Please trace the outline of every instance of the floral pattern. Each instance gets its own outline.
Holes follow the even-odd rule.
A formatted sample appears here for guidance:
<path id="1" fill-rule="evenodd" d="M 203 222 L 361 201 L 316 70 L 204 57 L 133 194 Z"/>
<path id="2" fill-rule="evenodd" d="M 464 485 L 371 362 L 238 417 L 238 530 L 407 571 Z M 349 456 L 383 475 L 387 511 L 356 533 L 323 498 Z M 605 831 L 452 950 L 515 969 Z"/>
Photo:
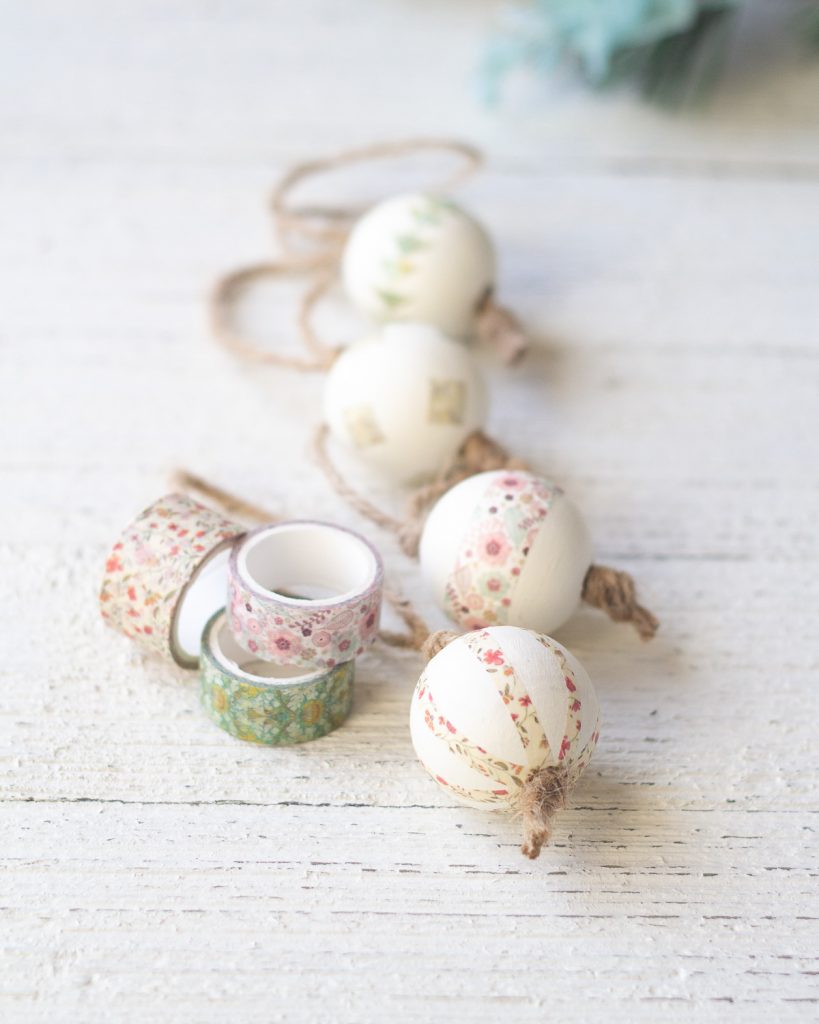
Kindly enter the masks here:
<path id="1" fill-rule="evenodd" d="M 203 644 L 200 674 L 200 693 L 202 706 L 210 718 L 221 728 L 240 739 L 270 745 L 291 745 L 317 739 L 341 725 L 349 714 L 352 704 L 354 673 L 354 661 L 349 661 L 297 681 L 284 680 L 273 682 L 263 679 L 253 682 L 232 674 L 215 657 L 209 639 L 212 629 L 220 626 L 223 613 L 219 613 L 207 628 Z"/>
<path id="2" fill-rule="evenodd" d="M 486 673 L 492 677 L 500 697 L 507 709 L 515 726 L 524 749 L 532 745 L 548 752 L 549 745 L 529 695 L 512 665 L 498 646 L 492 642 L 491 635 L 484 631 L 479 633 L 468 634 L 465 638 L 465 643 L 481 663 Z"/>
<path id="3" fill-rule="evenodd" d="M 467 763 L 472 769 L 492 782 L 492 787 L 467 788 L 443 777 L 422 761 L 425 768 L 438 784 L 463 799 L 479 803 L 508 805 L 517 810 L 524 783 L 541 767 L 548 764 L 566 764 L 575 780 L 588 765 L 599 738 L 599 722 L 595 722 L 595 727 L 582 749 L 577 749 L 581 726 L 582 707 L 574 674 L 561 649 L 550 638 L 536 633 L 531 634 L 559 661 L 564 677 L 567 707 L 566 728 L 559 750 L 551 749 L 531 698 L 515 669 L 491 633 L 485 630 L 467 634 L 462 640 L 474 654 L 493 681 L 516 729 L 527 756 L 528 766 L 500 759 L 461 732 L 455 724 L 440 713 L 430 688 L 427 672 L 423 673 L 416 687 L 414 699 L 422 702 L 425 726 L 455 755 Z"/>
<path id="4" fill-rule="evenodd" d="M 522 788 L 525 778 L 529 775 L 526 766 L 498 759 L 460 732 L 455 725 L 441 714 L 428 687 L 426 691 L 427 702 L 424 713 L 424 720 L 427 727 L 438 739 L 444 741 L 451 751 L 466 761 L 472 769 L 494 782 L 496 787 L 489 791 L 494 796 L 508 798 L 518 789 Z"/>
<path id="5" fill-rule="evenodd" d="M 197 572 L 210 557 L 244 533 L 244 528 L 183 494 L 171 494 L 155 502 L 126 527 L 107 559 L 99 599 L 102 616 L 107 623 L 151 652 L 171 657 L 184 667 L 195 667 L 198 661 L 181 650 L 173 637 L 177 612 L 187 587 Z"/>
<path id="6" fill-rule="evenodd" d="M 260 658 L 277 664 L 317 668 L 330 668 L 358 657 L 377 637 L 380 618 L 383 574 L 380 559 L 373 549 L 376 559 L 376 573 L 371 585 L 362 592 L 341 603 L 316 600 L 296 600 L 258 589 L 241 576 L 235 550 L 231 558 L 228 575 L 228 606 L 230 626 L 237 641 L 243 648 Z"/>
<path id="7" fill-rule="evenodd" d="M 556 496 L 562 493 L 558 487 L 526 472 L 501 471 L 491 478 L 486 490 L 474 509 L 459 546 L 444 590 L 444 610 L 466 630 L 477 630 L 487 626 L 508 624 L 513 593 L 529 552 Z"/>

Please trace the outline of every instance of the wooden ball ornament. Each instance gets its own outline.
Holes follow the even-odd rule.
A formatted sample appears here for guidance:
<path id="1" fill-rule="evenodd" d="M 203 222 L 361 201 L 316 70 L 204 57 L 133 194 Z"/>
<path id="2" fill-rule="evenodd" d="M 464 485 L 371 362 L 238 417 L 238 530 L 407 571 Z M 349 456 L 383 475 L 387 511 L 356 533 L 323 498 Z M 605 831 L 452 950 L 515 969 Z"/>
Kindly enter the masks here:
<path id="1" fill-rule="evenodd" d="M 454 337 L 464 337 L 472 332 L 477 311 L 492 288 L 495 277 L 495 258 L 492 244 L 487 234 L 477 221 L 449 199 L 423 194 L 408 194 L 390 198 L 374 206 L 354 226 L 345 245 L 341 260 L 342 279 L 348 298 L 363 314 L 378 322 L 421 321 L 433 324 Z"/>
<path id="2" fill-rule="evenodd" d="M 333 436 L 368 464 L 400 482 L 413 482 L 433 475 L 449 465 L 465 439 L 484 423 L 488 406 L 484 382 L 469 351 L 429 324 L 387 324 L 374 335 L 345 349 L 328 372 L 324 392 L 324 419 Z"/>
<path id="3" fill-rule="evenodd" d="M 579 511 L 557 486 L 529 472 L 502 470 L 477 474 L 453 486 L 435 503 L 426 520 L 418 549 L 422 573 L 439 606 L 462 627 L 469 630 L 492 625 L 514 625 L 549 634 L 562 625 L 577 608 L 592 558 L 591 536 Z"/>
<path id="4" fill-rule="evenodd" d="M 462 635 L 452 640 L 429 661 L 417 684 L 411 704 L 410 725 L 414 749 L 425 769 L 445 791 L 471 807 L 511 810 L 522 814 L 524 833 L 523 854 L 535 859 L 549 838 L 551 818 L 566 802 L 567 796 L 591 758 L 599 736 L 599 706 L 593 686 L 581 664 L 566 648 L 544 634 L 511 626 L 496 626 Z"/>

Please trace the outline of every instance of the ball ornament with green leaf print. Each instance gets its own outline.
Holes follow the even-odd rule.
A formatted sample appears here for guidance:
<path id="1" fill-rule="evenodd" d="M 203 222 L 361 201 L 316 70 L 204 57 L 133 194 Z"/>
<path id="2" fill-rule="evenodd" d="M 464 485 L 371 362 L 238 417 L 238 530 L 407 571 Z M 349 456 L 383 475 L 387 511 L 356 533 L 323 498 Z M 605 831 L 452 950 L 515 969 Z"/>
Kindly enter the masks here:
<path id="1" fill-rule="evenodd" d="M 427 322 L 453 337 L 467 337 L 473 330 L 476 316 L 493 285 L 495 276 L 495 258 L 492 244 L 482 225 L 449 199 L 421 194 L 407 194 L 387 199 L 369 210 L 354 226 L 342 255 L 342 276 L 347 295 L 359 311 L 375 322 Z"/>

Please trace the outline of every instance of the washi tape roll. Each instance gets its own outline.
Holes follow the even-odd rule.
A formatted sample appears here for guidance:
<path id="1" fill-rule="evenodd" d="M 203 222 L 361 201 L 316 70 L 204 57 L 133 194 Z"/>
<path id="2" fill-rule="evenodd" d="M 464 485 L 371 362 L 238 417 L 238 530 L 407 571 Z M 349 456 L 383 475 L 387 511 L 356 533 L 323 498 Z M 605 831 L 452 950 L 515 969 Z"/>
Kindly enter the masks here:
<path id="1" fill-rule="evenodd" d="M 327 669 L 322 668 L 305 674 L 291 666 L 278 666 L 250 654 L 238 645 L 230 630 L 225 613 L 220 611 L 208 622 L 203 635 L 200 673 L 202 706 L 210 718 L 220 727 L 240 739 L 271 745 L 288 745 L 313 740 L 330 732 L 343 723 L 351 710 L 355 663 L 351 660 Z"/>
<path id="2" fill-rule="evenodd" d="M 107 623 L 151 652 L 171 657 L 181 666 L 191 668 L 198 664 L 203 629 L 210 617 L 225 604 L 228 556 L 234 541 L 245 532 L 243 527 L 183 494 L 171 494 L 156 501 L 126 527 L 107 559 L 99 600 L 102 615 Z"/>
<path id="3" fill-rule="evenodd" d="M 263 526 L 247 534 L 230 555 L 228 578 L 230 624 L 240 647 L 262 659 L 276 664 L 326 669 L 359 656 L 377 636 L 381 604 L 383 571 L 380 556 L 366 540 L 346 528 L 315 521 L 296 521 Z"/>

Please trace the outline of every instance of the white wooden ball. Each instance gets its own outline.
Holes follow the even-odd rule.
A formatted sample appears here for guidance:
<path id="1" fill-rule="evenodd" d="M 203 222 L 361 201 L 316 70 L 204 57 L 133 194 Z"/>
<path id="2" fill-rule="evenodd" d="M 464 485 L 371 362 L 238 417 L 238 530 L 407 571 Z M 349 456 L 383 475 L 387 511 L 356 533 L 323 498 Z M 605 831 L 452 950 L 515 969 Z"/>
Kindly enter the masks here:
<path id="1" fill-rule="evenodd" d="M 466 634 L 448 644 L 428 663 L 416 686 L 409 715 L 413 746 L 423 766 L 444 790 L 470 806 L 493 808 L 515 806 L 522 786 L 536 769 L 553 765 L 567 767 L 575 780 L 588 763 L 598 739 L 599 707 L 593 686 L 581 664 L 566 648 L 545 635 L 511 626 L 498 626 Z"/>
<path id="2" fill-rule="evenodd" d="M 438 605 L 465 630 L 508 624 L 551 634 L 575 612 L 592 556 L 591 536 L 579 511 L 555 484 L 527 472 L 501 470 L 478 474 L 452 487 L 435 504 L 427 517 L 418 550 L 422 573 Z"/>
<path id="3" fill-rule="evenodd" d="M 387 199 L 369 210 L 352 229 L 342 256 L 341 269 L 345 290 L 351 301 L 362 313 L 379 322 L 404 321 L 426 321 L 457 338 L 471 332 L 478 305 L 494 283 L 495 261 L 492 243 L 483 228 L 469 215 L 449 200 L 424 194 L 408 194 Z"/>
<path id="4" fill-rule="evenodd" d="M 435 327 L 425 324 L 384 324 L 376 334 L 347 348 L 338 358 L 325 379 L 324 416 L 332 435 L 372 466 L 400 481 L 409 482 L 433 475 L 448 464 L 468 435 L 482 426 L 486 418 L 487 402 L 485 385 L 473 357 L 465 347 L 447 337 Z"/>

